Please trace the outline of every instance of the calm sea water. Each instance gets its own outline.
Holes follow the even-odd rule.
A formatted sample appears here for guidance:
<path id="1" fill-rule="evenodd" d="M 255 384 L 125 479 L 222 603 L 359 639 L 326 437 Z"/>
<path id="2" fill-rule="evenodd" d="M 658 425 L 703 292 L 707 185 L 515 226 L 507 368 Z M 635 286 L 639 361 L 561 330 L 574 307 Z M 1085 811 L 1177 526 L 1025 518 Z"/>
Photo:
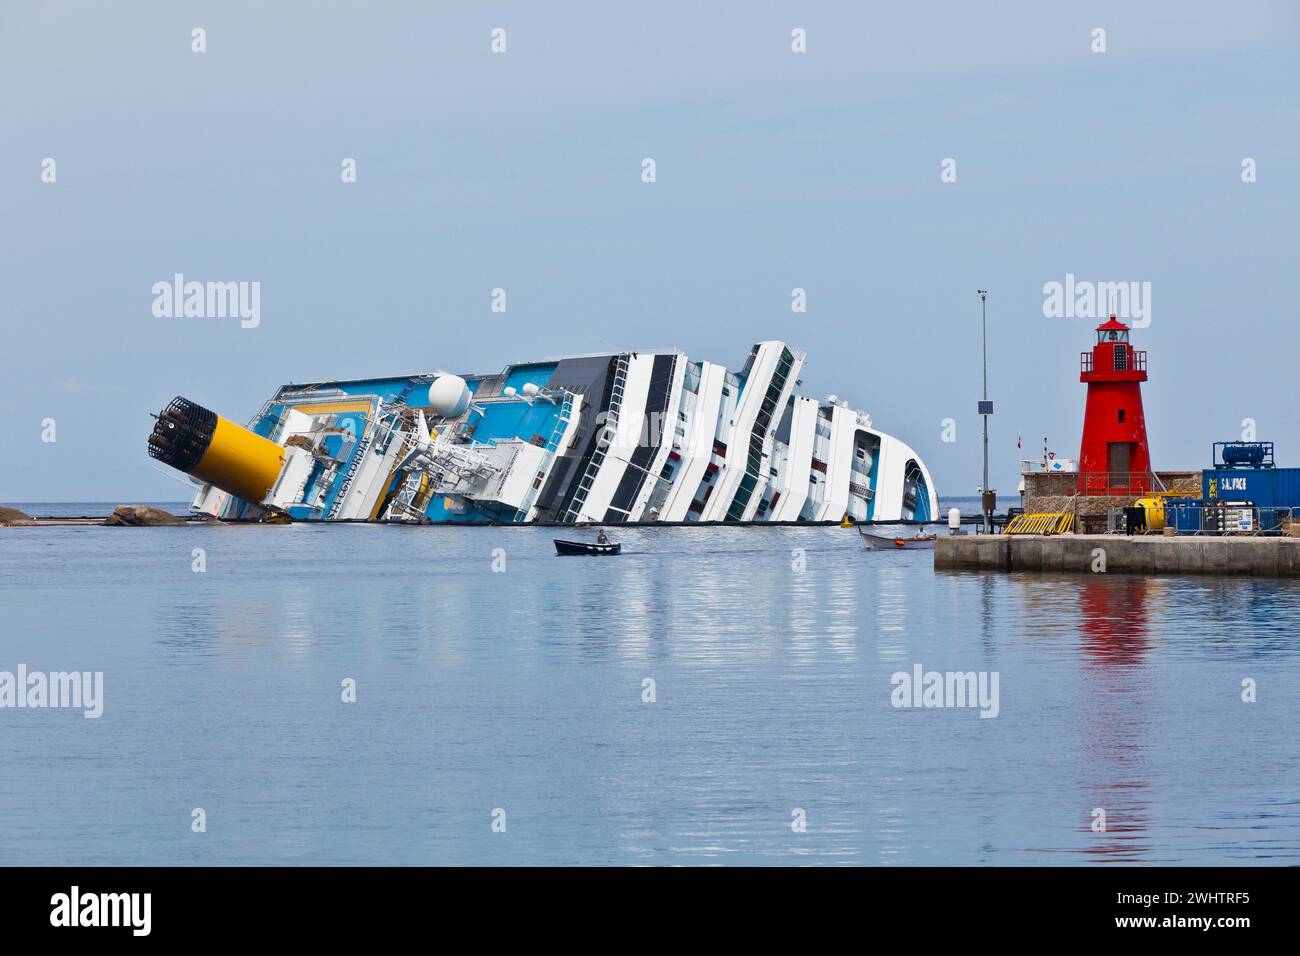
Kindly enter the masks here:
<path id="1" fill-rule="evenodd" d="M 555 558 L 549 529 L 467 529 L 296 525 L 247 527 L 0 529 L 0 669 L 103 671 L 104 714 L 95 721 L 69 710 L 0 710 L 0 865 L 169 863 L 638 864 L 1300 864 L 1300 584 L 1254 580 L 934 573 L 930 553 L 865 553 L 851 529 L 625 529 L 620 559 Z M 903 709 L 891 706 L 892 673 L 923 669 L 997 672 L 1000 713 L 988 720 L 971 708 Z M 40 514 L 103 514 L 102 506 L 31 506 Z M 191 832 L 193 809 L 206 811 L 206 833 Z M 346 678 L 356 680 L 356 703 L 341 702 Z M 1094 807 L 1106 811 L 1106 832 L 1092 831 Z M 1245 678 L 1256 682 L 1257 702 L 1242 702 Z M 204 549 L 207 570 L 194 572 L 193 549 Z M 492 832 L 494 810 L 504 811 L 505 832 Z M 802 810 L 807 832 L 791 829 Z"/>

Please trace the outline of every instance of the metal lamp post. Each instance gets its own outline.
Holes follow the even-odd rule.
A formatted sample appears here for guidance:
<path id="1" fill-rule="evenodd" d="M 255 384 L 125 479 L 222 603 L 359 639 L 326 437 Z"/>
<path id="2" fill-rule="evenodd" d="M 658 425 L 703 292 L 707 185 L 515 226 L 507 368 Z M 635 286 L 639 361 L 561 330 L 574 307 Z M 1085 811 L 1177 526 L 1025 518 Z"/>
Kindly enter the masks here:
<path id="1" fill-rule="evenodd" d="M 983 391 L 983 400 L 978 404 L 983 426 L 983 483 L 981 487 L 981 503 L 983 515 L 983 530 L 985 534 L 992 534 L 992 521 L 996 498 L 995 493 L 989 488 L 988 442 L 988 418 L 993 412 L 992 402 L 988 400 L 987 377 L 987 331 L 986 304 L 987 290 L 976 290 L 981 299 L 982 325 Z"/>

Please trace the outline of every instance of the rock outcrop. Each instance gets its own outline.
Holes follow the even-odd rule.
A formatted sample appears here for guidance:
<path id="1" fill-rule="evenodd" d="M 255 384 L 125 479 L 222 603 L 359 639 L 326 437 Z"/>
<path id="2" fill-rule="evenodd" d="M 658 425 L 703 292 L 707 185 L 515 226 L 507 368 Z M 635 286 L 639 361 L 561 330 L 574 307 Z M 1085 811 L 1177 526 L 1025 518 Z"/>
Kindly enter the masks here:
<path id="1" fill-rule="evenodd" d="M 118 505 L 104 523 L 105 526 L 145 527 L 184 525 L 185 520 L 169 512 L 143 505 Z"/>

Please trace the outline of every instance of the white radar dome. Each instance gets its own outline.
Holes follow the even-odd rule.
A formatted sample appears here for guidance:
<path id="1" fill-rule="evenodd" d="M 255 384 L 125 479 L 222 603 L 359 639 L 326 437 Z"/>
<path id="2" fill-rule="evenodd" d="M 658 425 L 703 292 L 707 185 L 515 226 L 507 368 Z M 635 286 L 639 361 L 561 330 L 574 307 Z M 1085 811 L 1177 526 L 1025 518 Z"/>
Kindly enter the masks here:
<path id="1" fill-rule="evenodd" d="M 538 385 L 528 382 L 523 385 L 522 391 L 525 396 L 532 397 L 537 395 L 539 391 Z"/>
<path id="2" fill-rule="evenodd" d="M 467 384 L 463 379 L 455 375 L 446 375 L 438 378 L 428 386 L 425 396 L 415 395 L 423 401 L 414 401 L 410 403 L 427 408 L 437 417 L 449 418 L 459 416 L 469 405 L 471 394 Z"/>

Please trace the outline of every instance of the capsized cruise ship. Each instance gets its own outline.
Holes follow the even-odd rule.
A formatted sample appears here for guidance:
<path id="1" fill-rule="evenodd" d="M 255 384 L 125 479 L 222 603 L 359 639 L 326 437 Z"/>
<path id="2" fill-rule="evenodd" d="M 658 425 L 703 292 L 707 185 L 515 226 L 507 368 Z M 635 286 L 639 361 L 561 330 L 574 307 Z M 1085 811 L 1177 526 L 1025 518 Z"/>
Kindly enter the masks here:
<path id="1" fill-rule="evenodd" d="M 585 355 L 508 366 L 496 375 L 462 375 L 439 371 L 416 375 L 281 386 L 246 429 L 180 396 L 159 415 L 147 443 L 151 457 L 186 473 L 200 486 L 190 509 L 196 514 L 231 520 L 365 520 L 419 523 L 813 522 L 931 520 L 939 513 L 935 489 L 924 463 L 907 444 L 875 428 L 870 417 L 832 396 L 820 401 L 794 394 L 806 355 L 781 341 L 757 342 L 739 372 L 671 350 Z"/>

